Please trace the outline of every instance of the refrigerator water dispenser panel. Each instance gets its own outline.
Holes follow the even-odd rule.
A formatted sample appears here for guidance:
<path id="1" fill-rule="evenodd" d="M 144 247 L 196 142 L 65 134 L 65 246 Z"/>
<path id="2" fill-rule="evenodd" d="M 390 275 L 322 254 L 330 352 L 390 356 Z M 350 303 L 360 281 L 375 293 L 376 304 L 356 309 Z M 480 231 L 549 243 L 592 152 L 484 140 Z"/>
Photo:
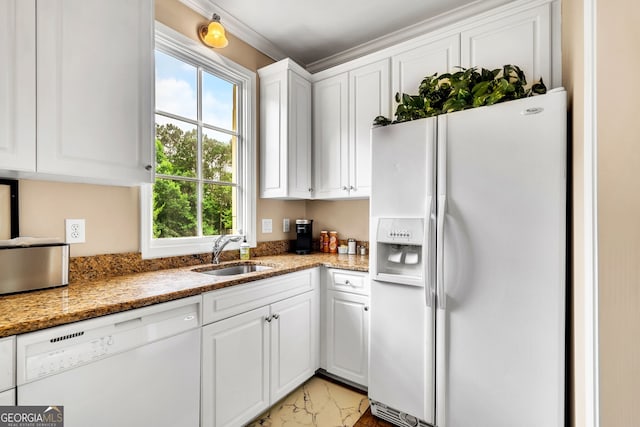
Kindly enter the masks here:
<path id="1" fill-rule="evenodd" d="M 422 245 L 424 233 L 424 222 L 422 218 L 380 218 L 378 222 L 377 242 L 382 243 L 388 243 L 408 245 Z"/>
<path id="2" fill-rule="evenodd" d="M 380 218 L 378 222 L 376 243 L 377 261 L 375 269 L 375 278 L 382 281 L 419 286 L 424 286 L 423 248 L 424 230 L 424 220 L 420 218 Z"/>

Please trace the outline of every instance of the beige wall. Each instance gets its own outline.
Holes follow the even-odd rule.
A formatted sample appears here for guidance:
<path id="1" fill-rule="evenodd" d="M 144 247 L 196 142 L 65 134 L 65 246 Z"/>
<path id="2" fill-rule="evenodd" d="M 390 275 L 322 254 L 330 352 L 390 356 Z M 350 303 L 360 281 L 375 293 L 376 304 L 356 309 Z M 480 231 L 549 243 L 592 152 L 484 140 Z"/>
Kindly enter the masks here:
<path id="1" fill-rule="evenodd" d="M 133 188 L 23 180 L 20 184 L 20 223 L 21 235 L 26 236 L 64 238 L 64 218 L 84 218 L 86 222 L 86 243 L 72 245 L 71 256 L 87 256 L 101 254 L 139 251 L 140 217 L 139 193 L 137 188 Z M 315 229 L 324 224 L 328 227 L 364 240 L 367 236 L 368 203 L 359 202 L 313 202 L 268 200 L 257 198 L 257 241 L 295 239 L 295 219 L 308 217 L 317 220 Z M 184 5 L 178 0 L 155 0 L 156 20 L 196 40 L 197 36 L 196 29 L 207 20 Z M 253 71 L 274 61 L 232 35 L 228 34 L 229 46 L 216 52 Z M 273 233 L 262 233 L 260 225 L 263 218 L 273 219 Z M 291 232 L 283 233 L 282 222 L 285 217 L 291 219 Z"/>
<path id="2" fill-rule="evenodd" d="M 86 243 L 71 245 L 70 256 L 79 256 L 108 253 L 134 252 L 139 251 L 139 232 L 140 228 L 139 201 L 139 192 L 137 187 L 120 187 L 21 180 L 19 186 L 20 232 L 21 236 L 48 237 L 57 237 L 64 240 L 65 234 L 64 219 L 69 218 L 80 218 L 85 220 Z"/>
<path id="3" fill-rule="evenodd" d="M 569 405 L 567 409 L 569 416 L 569 426 L 585 426 L 584 413 L 585 408 L 584 397 L 584 284 L 583 269 L 584 261 L 582 228 L 583 224 L 583 150 L 583 132 L 584 92 L 583 69 L 584 64 L 583 45 L 583 11 L 582 0 L 562 0 L 562 28 L 563 86 L 567 89 L 569 112 L 568 118 L 571 153 L 570 161 L 572 172 L 571 177 L 572 183 L 569 194 L 570 206 L 569 212 L 572 216 L 571 227 L 571 286 L 567 296 L 571 298 L 569 319 L 570 347 L 567 357 L 570 362 L 569 373 Z"/>
<path id="4" fill-rule="evenodd" d="M 640 50 L 638 46 L 640 39 L 640 3 L 636 0 L 617 0 L 606 2 L 597 1 L 597 56 L 598 172 L 599 306 L 600 406 L 602 427 L 633 426 L 640 424 L 640 406 L 637 401 L 640 394 L 640 159 L 640 103 L 637 98 L 640 88 L 638 73 L 640 66 Z"/>
<path id="5" fill-rule="evenodd" d="M 369 241 L 368 232 L 369 200 L 354 200 L 352 201 L 308 201 L 306 205 L 308 218 L 314 219 L 313 230 L 314 237 L 319 237 L 320 230 L 337 231 L 339 239 L 354 238 L 359 241 Z"/>

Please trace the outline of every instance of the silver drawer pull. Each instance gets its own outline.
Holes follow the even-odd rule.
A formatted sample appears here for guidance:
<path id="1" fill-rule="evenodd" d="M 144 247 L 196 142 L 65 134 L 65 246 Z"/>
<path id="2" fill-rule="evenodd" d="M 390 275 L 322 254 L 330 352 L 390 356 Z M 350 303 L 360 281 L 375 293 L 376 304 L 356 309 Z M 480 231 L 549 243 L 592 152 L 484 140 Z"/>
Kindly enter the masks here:
<path id="1" fill-rule="evenodd" d="M 270 322 L 272 321 L 272 316 L 267 316 L 265 319 L 265 321 Z"/>
<path id="2" fill-rule="evenodd" d="M 273 317 L 273 319 L 277 319 L 275 320 L 279 319 L 279 314 L 274 314 Z"/>
<path id="3" fill-rule="evenodd" d="M 356 285 L 354 285 L 354 284 L 349 281 L 351 280 L 347 280 L 346 279 L 345 284 L 352 287 L 356 287 Z"/>

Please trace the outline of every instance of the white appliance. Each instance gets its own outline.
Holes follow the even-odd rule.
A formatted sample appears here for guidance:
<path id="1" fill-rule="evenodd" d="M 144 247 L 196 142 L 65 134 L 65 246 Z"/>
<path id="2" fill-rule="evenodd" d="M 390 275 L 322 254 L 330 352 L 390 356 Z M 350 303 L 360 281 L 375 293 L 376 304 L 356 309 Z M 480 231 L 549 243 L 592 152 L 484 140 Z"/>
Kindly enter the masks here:
<path id="1" fill-rule="evenodd" d="M 0 406 L 10 406 L 15 405 L 15 397 L 16 393 L 15 388 L 15 336 L 0 338 Z"/>
<path id="2" fill-rule="evenodd" d="M 370 202 L 371 280 L 369 395 L 373 414 L 397 425 L 451 427 L 559 427 L 564 425 L 566 180 L 566 94 L 561 88 L 545 95 L 372 129 L 372 190 Z"/>
<path id="3" fill-rule="evenodd" d="M 194 426 L 199 426 L 201 296 L 196 296 L 21 335 L 17 339 L 17 405 L 64 405 L 64 423 L 65 427 L 110 426 Z"/>

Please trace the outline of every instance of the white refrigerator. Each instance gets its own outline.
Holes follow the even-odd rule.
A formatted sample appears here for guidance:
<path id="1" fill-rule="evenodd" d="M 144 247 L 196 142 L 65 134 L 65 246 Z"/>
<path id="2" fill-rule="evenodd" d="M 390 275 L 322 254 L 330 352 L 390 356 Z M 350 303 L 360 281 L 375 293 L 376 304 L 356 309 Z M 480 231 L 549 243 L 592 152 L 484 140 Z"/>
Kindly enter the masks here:
<path id="1" fill-rule="evenodd" d="M 566 276 L 566 94 L 561 88 L 544 95 L 372 129 L 372 189 L 370 201 L 370 261 L 371 281 L 369 395 L 373 414 L 400 426 L 474 427 L 562 427 L 565 415 L 565 298 Z"/>

